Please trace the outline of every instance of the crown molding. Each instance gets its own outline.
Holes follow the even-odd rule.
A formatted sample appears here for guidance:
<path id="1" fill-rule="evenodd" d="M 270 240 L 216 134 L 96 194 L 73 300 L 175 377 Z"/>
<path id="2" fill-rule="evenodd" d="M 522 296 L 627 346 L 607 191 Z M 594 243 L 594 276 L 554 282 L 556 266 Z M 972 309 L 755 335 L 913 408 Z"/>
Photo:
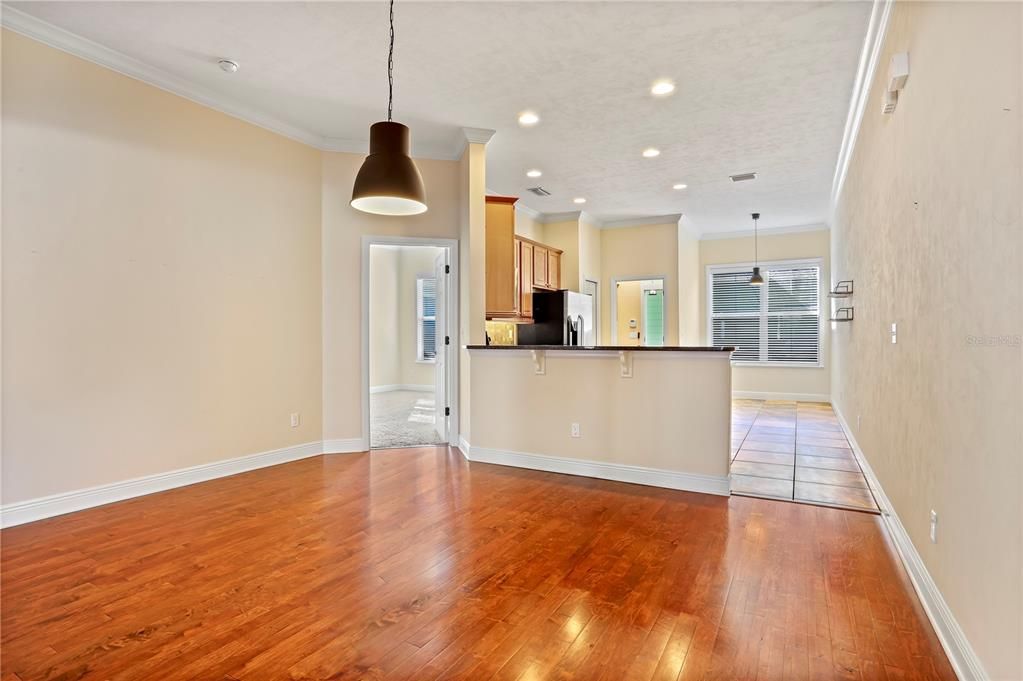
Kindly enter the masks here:
<path id="1" fill-rule="evenodd" d="M 648 225 L 671 224 L 676 224 L 683 218 L 681 213 L 672 214 L 617 220 L 603 221 L 599 222 L 600 229 L 612 229 L 634 227 Z"/>
<path id="2" fill-rule="evenodd" d="M 762 228 L 757 230 L 758 236 L 767 236 L 818 231 L 828 231 L 831 227 L 822 223 L 814 223 L 816 224 Z M 754 230 L 743 230 L 705 233 L 701 235 L 700 240 L 715 240 L 739 238 L 754 237 Z"/>
<path id="3" fill-rule="evenodd" d="M 467 143 L 482 144 L 487 144 L 497 131 L 494 130 L 481 128 L 463 127 L 462 130 L 465 142 Z"/>
<path id="4" fill-rule="evenodd" d="M 541 213 L 538 221 L 543 224 L 547 224 L 577 220 L 582 216 L 582 211 L 565 211 L 567 212 L 547 213 Z"/>
<path id="5" fill-rule="evenodd" d="M 866 107 L 881 51 L 886 36 L 890 15 L 894 0 L 874 0 L 873 6 L 852 92 L 849 110 L 837 159 L 831 194 L 831 208 L 832 214 L 842 190 Z"/>
<path id="6" fill-rule="evenodd" d="M 364 155 L 368 152 L 368 141 L 326 137 L 248 106 L 207 88 L 203 87 L 37 18 L 27 13 L 4 4 L 0 8 L 0 26 L 49 46 L 214 110 L 323 151 L 350 153 Z M 456 145 L 412 145 L 413 157 L 443 160 L 457 160 L 461 155 L 465 142 L 461 137 Z M 480 135 L 486 131 L 476 128 L 465 128 Z"/>
<path id="7" fill-rule="evenodd" d="M 694 225 L 685 220 L 683 215 L 678 222 L 679 229 L 690 237 L 695 240 L 701 240 L 703 236 L 702 232 Z"/>
<path id="8" fill-rule="evenodd" d="M 462 127 L 462 134 L 459 138 L 456 144 L 456 151 L 453 157 L 456 160 L 461 158 L 469 144 L 481 144 L 486 145 L 497 131 L 482 128 Z"/>
<path id="9" fill-rule="evenodd" d="M 515 211 L 520 212 L 537 222 L 541 222 L 542 220 L 543 214 L 536 210 L 520 202 L 515 204 Z"/>

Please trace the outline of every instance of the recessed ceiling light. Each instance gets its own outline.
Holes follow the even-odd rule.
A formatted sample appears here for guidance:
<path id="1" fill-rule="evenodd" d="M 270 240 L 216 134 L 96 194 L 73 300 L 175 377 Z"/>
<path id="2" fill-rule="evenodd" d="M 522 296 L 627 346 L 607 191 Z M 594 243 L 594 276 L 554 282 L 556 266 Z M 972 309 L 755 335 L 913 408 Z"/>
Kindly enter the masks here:
<path id="1" fill-rule="evenodd" d="M 650 147 L 642 151 L 642 156 L 646 158 L 653 158 L 659 156 L 661 152 L 658 149 Z"/>
<path id="2" fill-rule="evenodd" d="M 524 111 L 518 116 L 518 121 L 521 126 L 532 126 L 538 123 L 540 119 L 538 115 L 532 111 Z"/>
<path id="3" fill-rule="evenodd" d="M 670 80 L 666 79 L 655 81 L 651 87 L 651 93 L 652 95 L 661 97 L 666 96 L 674 92 L 675 88 L 675 84 Z"/>
<path id="4" fill-rule="evenodd" d="M 582 204 L 586 203 L 586 199 L 582 197 L 578 197 L 573 199 L 573 203 L 578 204 Z"/>
<path id="5" fill-rule="evenodd" d="M 219 67 L 224 71 L 228 73 L 234 73 L 238 71 L 239 67 L 238 63 L 232 60 L 226 59 L 220 59 L 218 62 Z"/>
<path id="6" fill-rule="evenodd" d="M 542 176 L 542 172 L 538 169 L 532 169 L 527 171 L 526 176 L 532 178 L 537 178 Z"/>
<path id="7" fill-rule="evenodd" d="M 687 188 L 687 184 L 681 183 L 677 183 L 673 185 L 673 189 L 678 190 L 686 189 Z"/>

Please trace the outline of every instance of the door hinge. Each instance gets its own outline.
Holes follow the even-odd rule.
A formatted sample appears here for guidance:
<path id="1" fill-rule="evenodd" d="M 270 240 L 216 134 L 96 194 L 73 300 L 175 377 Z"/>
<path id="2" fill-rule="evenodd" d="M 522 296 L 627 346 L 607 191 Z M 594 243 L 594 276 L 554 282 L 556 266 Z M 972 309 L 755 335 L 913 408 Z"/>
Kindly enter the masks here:
<path id="1" fill-rule="evenodd" d="M 449 274 L 450 272 L 450 266 L 446 264 L 445 267 L 445 274 Z"/>
<path id="2" fill-rule="evenodd" d="M 446 345 L 450 345 L 450 338 L 449 336 L 445 336 L 445 339 L 444 344 Z"/>
<path id="3" fill-rule="evenodd" d="M 445 407 L 445 416 L 450 416 L 450 407 Z"/>

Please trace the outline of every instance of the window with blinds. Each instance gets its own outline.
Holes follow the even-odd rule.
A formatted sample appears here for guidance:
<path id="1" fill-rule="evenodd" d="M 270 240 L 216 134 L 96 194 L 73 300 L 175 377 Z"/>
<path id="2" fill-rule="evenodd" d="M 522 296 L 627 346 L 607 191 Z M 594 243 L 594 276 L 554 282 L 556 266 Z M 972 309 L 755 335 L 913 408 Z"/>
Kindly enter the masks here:
<path id="1" fill-rule="evenodd" d="M 734 362 L 789 365 L 820 366 L 820 324 L 819 285 L 820 267 L 819 261 L 811 263 L 765 263 L 760 266 L 766 284 L 758 287 L 749 285 L 752 267 L 709 267 L 708 272 L 710 342 L 715 345 L 730 345 L 738 347 L 732 358 Z"/>
<path id="2" fill-rule="evenodd" d="M 417 361 L 433 361 L 436 357 L 436 278 L 417 278 Z"/>

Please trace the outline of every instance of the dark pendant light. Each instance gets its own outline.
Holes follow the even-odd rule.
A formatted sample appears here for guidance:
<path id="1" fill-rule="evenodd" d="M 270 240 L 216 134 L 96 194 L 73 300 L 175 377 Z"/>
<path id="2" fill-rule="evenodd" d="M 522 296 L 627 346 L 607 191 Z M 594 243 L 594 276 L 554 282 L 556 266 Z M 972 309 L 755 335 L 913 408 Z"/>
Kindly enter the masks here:
<path id="1" fill-rule="evenodd" d="M 764 279 L 760 273 L 760 269 L 758 265 L 758 240 L 757 223 L 760 217 L 760 213 L 752 213 L 752 218 L 754 222 L 755 250 L 755 264 L 749 284 L 753 286 L 760 286 L 764 284 Z"/>
<path id="2" fill-rule="evenodd" d="M 359 171 L 355 180 L 350 205 L 358 210 L 375 214 L 397 216 L 420 214 L 427 210 L 425 189 L 421 175 L 410 155 L 410 134 L 408 126 L 392 121 L 393 92 L 394 12 L 394 1 L 390 0 L 390 37 L 388 61 L 388 82 L 389 86 L 387 120 L 373 124 L 370 129 L 369 153 Z"/>

